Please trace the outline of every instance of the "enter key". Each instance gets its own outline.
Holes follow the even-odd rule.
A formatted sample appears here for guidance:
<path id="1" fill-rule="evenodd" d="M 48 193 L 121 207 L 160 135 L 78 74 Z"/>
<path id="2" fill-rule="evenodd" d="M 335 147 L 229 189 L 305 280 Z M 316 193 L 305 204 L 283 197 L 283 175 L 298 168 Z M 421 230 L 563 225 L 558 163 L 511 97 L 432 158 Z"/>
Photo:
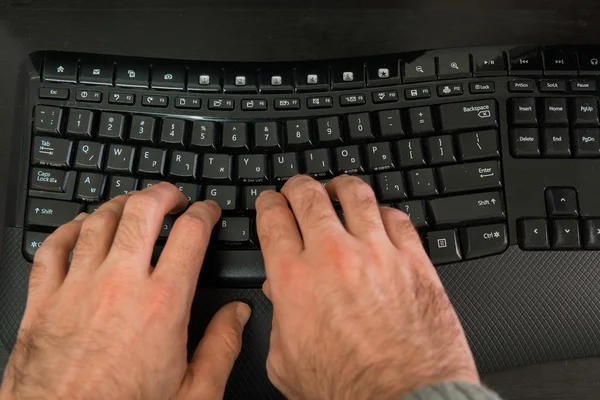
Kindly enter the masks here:
<path id="1" fill-rule="evenodd" d="M 487 162 L 470 163 L 466 164 L 452 165 L 439 168 L 439 175 L 442 193 L 447 194 L 470 191 L 499 188 L 502 186 L 501 181 L 501 173 L 498 161 L 485 161 Z"/>

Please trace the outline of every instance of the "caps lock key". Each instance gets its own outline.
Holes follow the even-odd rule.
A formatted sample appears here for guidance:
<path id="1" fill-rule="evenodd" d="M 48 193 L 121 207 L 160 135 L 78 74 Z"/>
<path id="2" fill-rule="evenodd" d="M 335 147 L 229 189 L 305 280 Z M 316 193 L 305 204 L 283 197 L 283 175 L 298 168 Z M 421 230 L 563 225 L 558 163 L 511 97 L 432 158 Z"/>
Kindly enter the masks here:
<path id="1" fill-rule="evenodd" d="M 497 117 L 497 106 L 495 100 L 480 100 L 482 101 L 465 102 L 461 103 L 445 104 L 439 107 L 441 130 L 445 132 L 450 132 L 490 127 L 494 128 L 498 126 Z"/>

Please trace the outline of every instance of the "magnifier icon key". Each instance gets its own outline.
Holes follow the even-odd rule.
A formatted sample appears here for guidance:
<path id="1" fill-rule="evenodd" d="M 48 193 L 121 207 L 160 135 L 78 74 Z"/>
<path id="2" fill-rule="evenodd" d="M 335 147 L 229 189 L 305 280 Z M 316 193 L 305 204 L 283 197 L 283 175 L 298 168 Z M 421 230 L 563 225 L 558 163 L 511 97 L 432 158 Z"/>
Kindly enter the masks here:
<path id="1" fill-rule="evenodd" d="M 420 73 L 424 73 L 423 67 L 419 65 L 420 66 L 416 66 L 415 70 Z"/>
<path id="2" fill-rule="evenodd" d="M 452 69 L 456 69 L 458 70 L 459 68 L 457 63 L 456 62 L 452 62 L 450 65 L 450 66 Z"/>

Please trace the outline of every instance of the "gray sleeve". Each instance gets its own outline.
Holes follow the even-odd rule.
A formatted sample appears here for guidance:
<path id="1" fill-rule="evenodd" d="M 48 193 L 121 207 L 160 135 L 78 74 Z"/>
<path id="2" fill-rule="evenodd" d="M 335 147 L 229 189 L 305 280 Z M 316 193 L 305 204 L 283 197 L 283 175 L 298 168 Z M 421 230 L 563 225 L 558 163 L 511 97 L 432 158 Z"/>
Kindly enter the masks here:
<path id="1" fill-rule="evenodd" d="M 432 386 L 422 388 L 411 394 L 401 399 L 402 400 L 502 400 L 497 394 L 482 386 L 466 383 L 440 383 Z"/>

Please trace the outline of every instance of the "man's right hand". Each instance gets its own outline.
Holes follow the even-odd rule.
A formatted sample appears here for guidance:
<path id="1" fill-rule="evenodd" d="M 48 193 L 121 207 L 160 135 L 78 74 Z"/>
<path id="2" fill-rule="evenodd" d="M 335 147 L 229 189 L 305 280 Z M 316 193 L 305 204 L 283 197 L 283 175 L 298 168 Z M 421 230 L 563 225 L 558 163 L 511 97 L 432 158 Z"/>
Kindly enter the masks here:
<path id="1" fill-rule="evenodd" d="M 280 193 L 264 192 L 257 201 L 257 218 L 258 232 L 267 270 L 267 280 L 262 288 L 273 304 L 274 313 L 267 367 L 270 380 L 290 399 L 330 400 L 347 399 L 398 399 L 421 387 L 441 382 L 464 382 L 478 384 L 479 380 L 474 361 L 458 318 L 409 218 L 399 210 L 379 206 L 371 188 L 358 178 L 346 176 L 337 177 L 325 187 L 307 176 L 297 176 L 288 181 Z M 342 225 L 331 203 L 331 199 L 338 200 L 343 208 L 346 226 Z"/>

